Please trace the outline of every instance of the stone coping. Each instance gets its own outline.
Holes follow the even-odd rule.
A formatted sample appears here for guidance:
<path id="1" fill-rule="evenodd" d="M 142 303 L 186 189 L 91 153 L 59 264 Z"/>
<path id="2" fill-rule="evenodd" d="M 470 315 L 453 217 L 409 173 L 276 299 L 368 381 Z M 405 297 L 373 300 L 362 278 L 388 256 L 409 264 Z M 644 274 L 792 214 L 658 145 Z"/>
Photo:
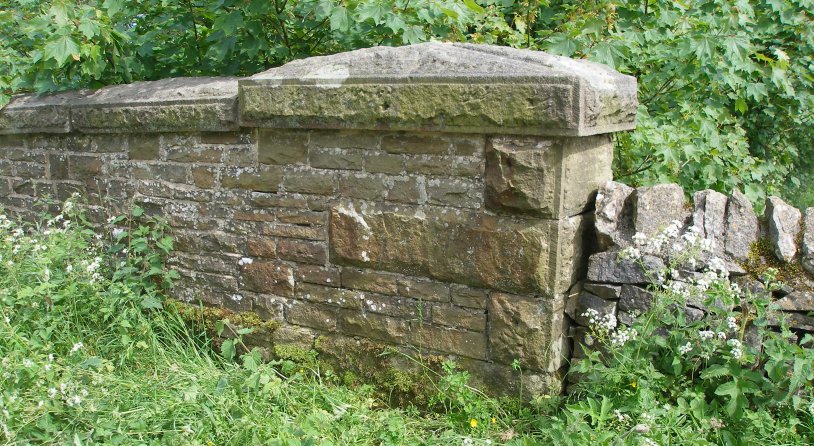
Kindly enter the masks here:
<path id="1" fill-rule="evenodd" d="M 291 128 L 374 129 L 580 136 L 634 129 L 637 103 L 635 78 L 621 74 L 601 64 L 555 56 L 541 52 L 486 45 L 429 42 L 405 47 L 377 47 L 300 60 L 245 78 L 180 78 L 37 96 L 18 96 L 0 112 L 0 134 L 27 133 L 103 133 L 193 131 L 229 131 L 242 127 Z"/>

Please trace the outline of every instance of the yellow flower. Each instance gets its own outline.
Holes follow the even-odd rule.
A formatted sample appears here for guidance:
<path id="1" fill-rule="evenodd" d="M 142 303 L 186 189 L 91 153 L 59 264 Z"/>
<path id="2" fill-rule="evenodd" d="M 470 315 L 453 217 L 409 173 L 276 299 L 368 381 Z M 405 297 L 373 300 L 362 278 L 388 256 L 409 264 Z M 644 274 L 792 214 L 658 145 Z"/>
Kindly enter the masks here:
<path id="1" fill-rule="evenodd" d="M 474 418 L 470 420 L 470 423 L 469 423 L 472 428 L 476 428 L 478 425 L 478 421 Z"/>
<path id="2" fill-rule="evenodd" d="M 638 386 L 636 381 L 632 381 L 631 384 L 630 384 L 633 389 L 636 389 L 637 387 Z"/>
<path id="3" fill-rule="evenodd" d="M 491 423 L 494 424 L 496 424 L 496 418 L 494 417 L 491 418 Z"/>

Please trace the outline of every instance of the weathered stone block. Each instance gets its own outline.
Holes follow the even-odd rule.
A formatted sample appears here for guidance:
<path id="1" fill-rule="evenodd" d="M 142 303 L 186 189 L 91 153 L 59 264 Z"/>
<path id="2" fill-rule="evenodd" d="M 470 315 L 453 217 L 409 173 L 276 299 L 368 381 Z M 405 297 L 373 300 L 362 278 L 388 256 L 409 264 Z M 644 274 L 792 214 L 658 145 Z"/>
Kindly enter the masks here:
<path id="1" fill-rule="evenodd" d="M 584 136 L 634 128 L 637 102 L 635 80 L 598 64 L 553 56 L 540 52 L 485 45 L 428 43 L 397 48 L 377 47 L 311 60 L 296 61 L 240 81 L 240 113 L 242 125 L 274 127 L 435 130 L 486 133 Z M 506 63 L 511 63 L 512 70 L 506 70 Z"/>
<path id="2" fill-rule="evenodd" d="M 563 363 L 563 312 L 553 307 L 550 301 L 537 298 L 499 293 L 492 293 L 488 302 L 489 332 L 491 359 L 504 364 L 511 364 L 515 359 L 519 360 L 524 368 L 545 371 L 554 371 L 559 369 Z"/>
<path id="3" fill-rule="evenodd" d="M 298 240 L 294 239 L 282 239 L 277 242 L 277 255 L 280 259 L 304 263 L 322 265 L 326 263 L 327 259 L 327 247 L 323 242 Z"/>
<path id="4" fill-rule="evenodd" d="M 250 264 L 244 265 L 241 268 L 242 288 L 259 293 L 270 294 L 287 297 L 293 296 L 295 283 L 293 271 L 291 267 L 285 264 L 276 262 L 264 262 L 256 261 Z"/>
<path id="5" fill-rule="evenodd" d="M 302 283 L 297 286 L 296 295 L 298 299 L 321 303 L 322 304 L 332 305 L 344 308 L 361 311 L 364 306 L 364 293 L 327 286 L 320 284 Z"/>
<path id="6" fill-rule="evenodd" d="M 621 287 L 612 285 L 605 284 L 591 283 L 590 282 L 583 285 L 583 289 L 586 291 L 604 299 L 611 300 L 616 300 L 620 298 Z"/>
<path id="7" fill-rule="evenodd" d="M 351 310 L 340 310 L 339 330 L 343 333 L 396 344 L 405 342 L 409 338 L 410 332 L 410 327 L 407 321 L 373 313 L 363 313 Z"/>
<path id="8" fill-rule="evenodd" d="M 262 235 L 310 240 L 326 240 L 325 230 L 323 227 L 309 226 L 303 226 L 295 224 L 266 223 L 260 226 L 259 230 Z M 279 219 L 279 215 L 270 215 L 271 219 Z"/>
<path id="9" fill-rule="evenodd" d="M 366 153 L 365 158 L 364 167 L 365 171 L 372 173 L 381 173 L 397 175 L 402 173 L 404 170 L 404 159 L 398 155 L 383 153 Z"/>
<path id="10" fill-rule="evenodd" d="M 103 163 L 101 158 L 93 156 L 79 155 L 70 155 L 68 159 L 69 165 L 69 175 L 72 180 L 86 180 L 98 177 L 102 172 Z M 35 175 L 28 175 L 19 173 L 19 169 L 24 165 L 18 165 L 18 176 L 32 177 Z"/>
<path id="11" fill-rule="evenodd" d="M 228 188 L 243 189 L 262 192 L 276 192 L 281 182 L 283 175 L 281 170 L 273 167 L 262 167 L 258 168 L 226 168 L 221 171 L 221 187 Z"/>
<path id="12" fill-rule="evenodd" d="M 292 301 L 290 306 L 286 310 L 286 320 L 293 324 L 326 331 L 333 331 L 337 328 L 338 317 L 337 308 L 333 307 L 325 306 L 310 302 Z"/>
<path id="13" fill-rule="evenodd" d="M 216 163 L 220 162 L 223 156 L 223 151 L 220 147 L 204 146 L 170 146 L 165 149 L 166 157 L 167 161 L 194 163 Z"/>
<path id="14" fill-rule="evenodd" d="M 398 294 L 399 281 L 396 275 L 378 272 L 374 270 L 366 270 L 349 267 L 342 268 L 341 278 L 342 276 L 342 286 L 348 288 L 385 294 L 394 295 Z"/>
<path id="15" fill-rule="evenodd" d="M 465 208 L 479 208 L 482 204 L 482 185 L 475 181 L 458 178 L 430 178 L 426 183 L 427 202 L 431 204 Z"/>
<path id="16" fill-rule="evenodd" d="M 420 204 L 427 201 L 427 194 L 423 178 L 411 177 L 391 177 L 389 189 L 387 191 L 387 200 L 393 202 L 415 204 Z"/>
<path id="17" fill-rule="evenodd" d="M 693 197 L 694 208 L 693 215 L 693 224 L 699 231 L 699 235 L 707 239 L 711 240 L 715 243 L 714 252 L 723 252 L 725 236 L 726 210 L 728 199 L 725 195 L 719 192 L 711 190 L 703 190 L 695 193 Z"/>
<path id="18" fill-rule="evenodd" d="M 474 310 L 451 305 L 434 305 L 432 308 L 432 324 L 481 332 L 485 331 L 487 320 L 486 313 L 482 310 Z"/>
<path id="19" fill-rule="evenodd" d="M 488 296 L 488 290 L 472 288 L 460 285 L 451 285 L 451 302 L 454 304 L 465 307 L 480 309 L 485 309 Z"/>
<path id="20" fill-rule="evenodd" d="M 304 164 L 307 162 L 308 152 L 307 147 L 309 135 L 308 132 L 282 130 L 272 130 L 260 129 L 257 138 L 258 150 L 258 162 L 262 164 L 276 164 L 280 165 L 299 164 Z"/>
<path id="21" fill-rule="evenodd" d="M 283 181 L 283 187 L 286 192 L 294 192 L 310 194 L 332 195 L 336 193 L 337 189 L 337 180 L 335 172 L 328 170 L 287 169 Z"/>
<path id="22" fill-rule="evenodd" d="M 377 148 L 382 135 L 377 132 L 354 131 L 348 130 L 343 131 L 327 130 L 318 129 L 311 132 L 309 146 L 315 148 L 348 149 L 364 149 L 368 150 Z"/>
<path id="23" fill-rule="evenodd" d="M 410 342 L 419 347 L 462 356 L 475 359 L 487 359 L 487 338 L 485 333 L 479 333 L 475 332 L 435 326 L 424 324 L 418 325 L 414 323 L 414 330 Z"/>
<path id="24" fill-rule="evenodd" d="M 331 267 L 325 267 L 313 265 L 298 265 L 297 270 L 297 280 L 303 282 L 333 287 L 339 287 L 342 285 L 341 280 L 340 269 Z"/>
<path id="25" fill-rule="evenodd" d="M 379 269 L 482 287 L 519 292 L 537 292 L 550 296 L 565 292 L 571 283 L 572 274 L 579 269 L 580 263 L 557 257 L 559 253 L 573 252 L 580 231 L 585 229 L 569 221 L 532 221 L 508 219 L 473 213 L 460 213 L 415 209 L 397 209 L 385 206 L 369 207 L 365 210 L 358 210 L 351 204 L 345 203 L 332 208 L 330 225 L 331 255 L 335 262 L 364 267 L 374 266 Z M 581 217 L 574 217 L 574 222 L 582 221 Z"/>
<path id="26" fill-rule="evenodd" d="M 388 190 L 387 177 L 383 175 L 372 175 L 367 173 L 355 172 L 353 173 L 343 173 L 339 178 L 339 193 L 344 197 L 375 201 L 379 201 L 384 200 Z"/>
<path id="27" fill-rule="evenodd" d="M 450 299 L 450 289 L 449 284 L 404 278 L 398 279 L 398 288 L 399 294 L 421 300 L 425 301 L 440 302 L 448 302 Z"/>
<path id="28" fill-rule="evenodd" d="M 625 247 L 630 244 L 635 231 L 633 219 L 635 213 L 633 201 L 635 189 L 626 185 L 611 180 L 600 186 L 596 198 L 595 221 L 595 228 L 598 247 L 602 250 L 607 250 L 614 247 Z"/>
<path id="29" fill-rule="evenodd" d="M 363 152 L 360 150 L 334 149 L 316 149 L 312 148 L 309 152 L 309 164 L 315 168 L 333 169 L 354 170 L 362 170 L 363 166 Z"/>
<path id="30" fill-rule="evenodd" d="M 735 260 L 742 261 L 747 259 L 752 244 L 757 241 L 759 234 L 759 228 L 758 219 L 748 198 L 739 191 L 735 189 L 729 199 L 726 217 L 726 229 L 725 252 Z"/>
<path id="31" fill-rule="evenodd" d="M 769 238 L 772 244 L 776 256 L 785 262 L 789 262 L 793 260 L 797 254 L 797 240 L 799 236 L 801 228 L 801 212 L 797 209 L 789 205 L 778 197 L 772 196 L 767 198 L 766 203 L 766 210 L 765 214 L 768 221 L 768 226 Z"/>
<path id="32" fill-rule="evenodd" d="M 575 310 L 573 317 L 577 324 L 587 327 L 591 326 L 590 321 L 590 317 L 586 316 L 586 310 L 591 309 L 596 310 L 599 314 L 600 317 L 610 314 L 615 315 L 617 303 L 613 301 L 606 300 L 587 292 L 583 292 L 578 295 Z"/>
<path id="33" fill-rule="evenodd" d="M 640 232 L 649 237 L 655 234 L 668 225 L 673 221 L 678 221 L 683 225 L 690 216 L 684 205 L 684 191 L 678 184 L 660 184 L 655 186 L 638 188 L 635 193 L 635 212 L 634 223 L 636 232 Z"/>
<path id="34" fill-rule="evenodd" d="M 588 265 L 588 280 L 596 282 L 623 284 L 646 284 L 652 282 L 651 276 L 665 267 L 663 260 L 654 256 L 646 255 L 642 257 L 642 264 L 630 259 L 619 259 L 619 253 L 615 251 L 608 251 L 595 254 L 590 257 Z"/>
<path id="35" fill-rule="evenodd" d="M 276 250 L 277 248 L 276 240 L 271 238 L 250 237 L 247 244 L 248 250 L 248 254 L 253 257 L 272 258 L 277 258 Z"/>

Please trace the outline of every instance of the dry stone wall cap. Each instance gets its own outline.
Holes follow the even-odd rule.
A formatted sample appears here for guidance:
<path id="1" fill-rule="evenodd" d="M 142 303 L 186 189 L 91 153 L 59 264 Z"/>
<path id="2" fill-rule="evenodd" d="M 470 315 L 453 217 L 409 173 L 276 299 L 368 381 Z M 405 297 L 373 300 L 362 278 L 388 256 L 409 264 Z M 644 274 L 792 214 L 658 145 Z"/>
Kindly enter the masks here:
<path id="1" fill-rule="evenodd" d="M 6 107 L 0 110 L 0 134 L 29 133 L 68 133 L 72 131 L 91 133 L 169 132 L 176 131 L 227 131 L 237 129 L 237 77 L 210 77 L 206 78 L 178 78 L 111 86 L 96 90 L 84 90 L 45 95 L 23 95 L 15 97 Z"/>
<path id="2" fill-rule="evenodd" d="M 241 124 L 245 126 L 311 128 L 342 128 L 452 131 L 460 132 L 582 136 L 634 129 L 637 103 L 635 78 L 623 75 L 601 64 L 551 55 L 541 52 L 486 45 L 440 43 L 432 42 L 404 47 L 376 47 L 328 56 L 298 60 L 239 81 Z"/>

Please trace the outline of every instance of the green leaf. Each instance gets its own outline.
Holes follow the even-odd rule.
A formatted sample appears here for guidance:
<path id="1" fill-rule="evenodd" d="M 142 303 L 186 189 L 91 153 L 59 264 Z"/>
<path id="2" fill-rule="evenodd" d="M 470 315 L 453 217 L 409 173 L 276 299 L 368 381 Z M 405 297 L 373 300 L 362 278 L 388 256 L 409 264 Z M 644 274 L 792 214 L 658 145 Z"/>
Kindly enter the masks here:
<path id="1" fill-rule="evenodd" d="M 476 13 L 481 14 L 485 13 L 485 9 L 479 5 L 473 0 L 464 0 L 464 3 L 467 8 Z"/>
<path id="2" fill-rule="evenodd" d="M 153 296 L 147 296 L 142 300 L 141 305 L 142 309 L 155 309 L 159 310 L 164 308 L 160 300 Z"/>
<path id="3" fill-rule="evenodd" d="M 337 6 L 339 7 L 334 8 L 330 16 L 330 26 L 332 31 L 340 31 L 345 32 L 350 29 L 350 21 L 348 12 L 346 8 L 342 6 Z"/>
<path id="4" fill-rule="evenodd" d="M 546 45 L 546 50 L 554 54 L 565 56 L 571 56 L 577 51 L 577 45 L 576 41 L 564 35 L 555 35 L 549 39 Z"/>
<path id="5" fill-rule="evenodd" d="M 221 349 L 221 354 L 225 359 L 230 360 L 234 358 L 236 353 L 235 344 L 235 339 L 228 339 L 223 342 Z"/>
<path id="6" fill-rule="evenodd" d="M 382 23 L 382 18 L 389 13 L 391 13 L 390 10 L 383 5 L 379 3 L 369 3 L 364 5 L 358 9 L 358 19 L 361 21 L 365 21 L 369 19 L 372 19 L 374 23 L 378 25 Z"/>
<path id="7" fill-rule="evenodd" d="M 80 49 L 78 44 L 68 35 L 64 35 L 50 41 L 45 45 L 44 54 L 46 59 L 54 59 L 61 68 L 69 59 L 79 60 L 80 56 Z"/>

